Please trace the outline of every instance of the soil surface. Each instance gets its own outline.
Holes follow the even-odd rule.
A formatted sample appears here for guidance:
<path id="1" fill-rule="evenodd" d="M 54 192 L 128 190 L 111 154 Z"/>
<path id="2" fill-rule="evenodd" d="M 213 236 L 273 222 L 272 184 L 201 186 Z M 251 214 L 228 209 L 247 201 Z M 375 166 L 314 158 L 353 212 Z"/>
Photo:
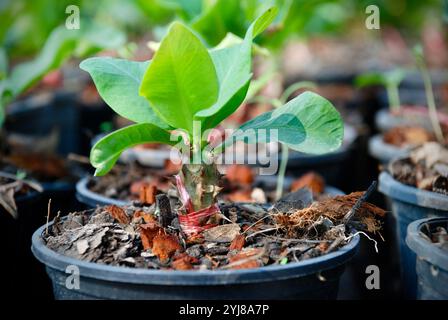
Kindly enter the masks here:
<path id="1" fill-rule="evenodd" d="M 168 192 L 173 185 L 173 180 L 172 176 L 178 173 L 180 167 L 171 162 L 167 161 L 164 169 L 155 169 L 142 166 L 135 162 L 128 165 L 116 165 L 107 175 L 100 177 L 93 177 L 89 179 L 88 186 L 89 190 L 98 194 L 111 198 L 126 201 L 139 201 L 146 204 L 151 204 L 155 203 L 155 196 L 160 193 Z M 254 169 L 244 165 L 233 165 L 226 168 L 226 174 L 222 180 L 222 189 L 219 196 L 223 201 L 240 202 L 250 202 L 265 203 L 275 201 L 275 186 L 269 185 L 262 180 L 256 180 Z M 293 181 L 290 187 L 285 189 L 286 192 L 293 192 L 305 187 L 310 188 L 316 198 L 321 199 L 325 188 L 325 181 L 321 176 L 314 172 L 310 172 Z"/>
<path id="2" fill-rule="evenodd" d="M 277 264 L 281 265 L 296 261 L 300 261 L 319 256 L 334 251 L 348 243 L 351 239 L 349 231 L 355 228 L 375 233 L 380 230 L 380 222 L 376 219 L 384 215 L 384 211 L 360 199 L 364 193 L 359 192 L 313 203 L 312 193 L 307 189 L 301 189 L 287 195 L 271 206 L 253 203 L 230 203 L 220 202 L 218 212 L 199 223 L 206 229 L 199 233 L 185 234 L 180 226 L 178 213 L 181 205 L 176 195 L 162 193 L 157 195 L 155 204 L 148 206 L 137 203 L 122 208 L 113 205 L 70 214 L 64 219 L 56 218 L 54 223 L 43 235 L 48 247 L 56 252 L 81 260 L 106 264 L 151 269 L 199 270 L 208 269 L 245 269 Z M 359 209 L 351 211 L 354 207 Z"/>
<path id="3" fill-rule="evenodd" d="M 436 192 L 443 194 L 448 195 L 448 148 L 445 146 L 435 142 L 429 142 L 411 151 L 409 157 L 393 161 L 389 166 L 389 171 L 395 179 L 405 184 L 410 185 L 425 190 Z"/>

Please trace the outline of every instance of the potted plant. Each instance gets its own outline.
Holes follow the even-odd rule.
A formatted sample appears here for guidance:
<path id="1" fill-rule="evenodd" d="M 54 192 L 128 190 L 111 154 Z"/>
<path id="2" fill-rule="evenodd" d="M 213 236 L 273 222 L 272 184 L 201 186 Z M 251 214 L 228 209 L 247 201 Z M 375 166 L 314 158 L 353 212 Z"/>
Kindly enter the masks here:
<path id="1" fill-rule="evenodd" d="M 106 298 L 117 299 L 148 298 L 246 298 L 317 297 L 334 298 L 337 290 L 337 280 L 344 265 L 354 253 L 359 238 L 345 231 L 351 223 L 368 225 L 370 232 L 379 229 L 374 216 L 384 212 L 364 202 L 365 198 L 355 194 L 317 203 L 310 207 L 310 192 L 302 190 L 272 208 L 280 212 L 294 208 L 296 215 L 275 215 L 279 231 L 287 237 L 289 232 L 300 243 L 299 233 L 304 231 L 313 245 L 298 256 L 295 248 L 271 257 L 255 243 L 272 231 L 259 226 L 259 219 L 268 219 L 266 207 L 254 204 L 241 210 L 236 203 L 225 205 L 217 203 L 220 175 L 213 159 L 238 139 L 253 143 L 262 136 L 245 138 L 243 129 L 278 128 L 279 135 L 270 139 L 286 144 L 293 149 L 308 152 L 328 152 L 340 146 L 343 133 L 342 122 L 338 113 L 327 100 L 308 91 L 279 108 L 251 120 L 223 141 L 208 141 L 204 130 L 214 127 L 236 110 L 244 98 L 250 79 L 252 39 L 265 29 L 275 17 L 276 9 L 271 7 L 249 27 L 243 42 L 231 47 L 209 53 L 200 40 L 184 25 L 174 22 L 152 61 L 138 62 L 106 58 L 87 59 L 80 65 L 91 73 L 101 95 L 116 112 L 139 123 L 113 132 L 96 143 L 91 152 L 91 163 L 96 169 L 96 175 L 103 175 L 111 169 L 124 149 L 140 143 L 153 142 L 164 143 L 185 149 L 189 160 L 175 177 L 177 193 L 173 198 L 162 194 L 153 208 L 129 206 L 122 208 L 115 206 L 100 207 L 91 215 L 85 212 L 74 213 L 65 220 L 57 220 L 37 230 L 33 237 L 33 252 L 47 267 L 57 298 Z M 79 290 L 70 290 L 65 284 L 65 271 L 68 264 L 79 268 L 81 279 Z M 318 247 L 322 241 L 318 234 L 309 234 L 319 224 L 337 239 Z M 316 219 L 316 225 L 307 222 L 298 229 L 294 222 L 303 221 L 303 214 L 309 214 Z M 184 129 L 182 135 L 171 136 L 170 132 L 176 128 Z M 75 234 L 80 243 L 67 239 Z M 193 124 L 195 119 L 202 124 L 202 129 Z M 262 267 L 274 261 L 274 266 Z M 321 257 L 306 259 L 324 253 Z"/>
<path id="2" fill-rule="evenodd" d="M 1 159 L 0 163 L 1 185 L 1 221 L 5 228 L 4 248 L 16 258 L 4 272 L 12 295 L 21 294 L 25 286 L 31 286 L 28 292 L 32 295 L 51 296 L 51 289 L 43 271 L 32 255 L 30 249 L 30 237 L 35 228 L 45 221 L 45 217 L 36 213 L 47 209 L 49 199 L 57 206 L 64 204 L 69 208 L 75 209 L 79 207 L 74 197 L 74 186 L 78 175 L 67 162 L 54 154 L 57 147 L 57 131 L 51 131 L 55 120 L 65 119 L 58 124 L 70 131 L 69 136 L 73 136 L 77 129 L 70 118 L 73 114 L 62 106 L 60 110 L 52 105 L 62 97 L 52 97 L 53 84 L 39 82 L 54 70 L 59 68 L 71 55 L 96 52 L 101 46 L 92 35 L 93 30 L 86 27 L 82 30 L 69 30 L 64 27 L 58 27 L 53 30 L 40 52 L 33 60 L 15 64 L 9 71 L 6 54 L 2 55 L 2 72 L 0 76 L 0 120 L 1 130 L 0 149 Z M 41 120 L 45 130 L 51 129 L 48 137 L 40 137 L 41 130 L 35 124 Z M 36 268 L 36 272 L 31 274 L 26 272 L 20 276 L 23 265 Z M 38 88 L 47 90 L 51 95 L 39 94 Z M 64 147 L 68 147 L 74 141 L 66 138 Z M 68 104 L 69 109 L 74 110 L 74 105 Z M 65 111 L 62 117 L 60 111 Z"/>
<path id="3" fill-rule="evenodd" d="M 446 167 L 448 151 L 445 147 L 435 142 L 429 142 L 411 151 L 407 157 L 390 162 L 387 172 L 381 172 L 379 179 L 379 190 L 388 197 L 391 202 L 393 214 L 397 222 L 397 233 L 399 241 L 400 259 L 402 270 L 403 286 L 407 297 L 415 299 L 417 284 L 415 268 L 415 253 L 410 250 L 405 241 L 408 225 L 415 220 L 432 217 L 446 217 L 448 205 L 446 172 L 442 169 Z"/>
<path id="4" fill-rule="evenodd" d="M 409 224 L 407 232 L 406 242 L 409 247 L 417 256 L 416 263 L 417 283 L 417 298 L 424 300 L 444 300 L 448 299 L 448 283 L 447 279 L 448 273 L 448 237 L 447 233 L 448 227 L 448 219 L 446 218 L 428 218 L 415 221 Z"/>
<path id="5" fill-rule="evenodd" d="M 444 138 L 443 134 L 443 130 L 447 130 L 446 116 L 437 112 L 429 73 L 423 59 L 423 54 L 418 50 L 414 50 L 416 60 L 424 81 L 428 108 L 403 106 L 400 103 L 399 92 L 398 88 L 405 75 L 404 71 L 399 69 L 385 73 L 370 73 L 359 76 L 356 80 L 357 87 L 361 87 L 376 84 L 385 85 L 389 102 L 389 112 L 381 111 L 377 113 L 377 127 L 386 132 L 373 136 L 369 141 L 369 153 L 383 164 L 387 164 L 392 159 L 406 155 L 411 148 L 429 141 L 436 141 L 443 142 Z"/>

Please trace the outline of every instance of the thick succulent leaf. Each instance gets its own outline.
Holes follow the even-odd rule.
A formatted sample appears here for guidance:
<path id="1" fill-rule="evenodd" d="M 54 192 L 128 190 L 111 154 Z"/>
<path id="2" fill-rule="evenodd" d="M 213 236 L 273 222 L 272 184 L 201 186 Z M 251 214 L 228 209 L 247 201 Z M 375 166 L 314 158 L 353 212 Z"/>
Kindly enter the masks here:
<path id="1" fill-rule="evenodd" d="M 150 61 L 142 62 L 137 62 L 120 59 L 105 57 L 97 57 L 84 60 L 80 65 L 80 68 L 88 72 L 91 76 L 101 97 L 114 111 L 123 117 L 138 123 L 152 123 L 162 128 L 169 129 L 169 126 L 156 115 L 149 103 L 147 99 L 139 95 L 139 89 L 141 81 Z"/>
<path id="2" fill-rule="evenodd" d="M 152 124 L 146 123 L 131 125 L 111 133 L 100 140 L 93 146 L 90 156 L 90 163 L 96 168 L 95 175 L 100 176 L 106 174 L 113 166 L 122 152 L 126 149 L 139 144 L 146 143 L 159 143 L 171 145 L 177 144 L 180 140 L 170 141 L 170 132 L 169 132 Z"/>
<path id="3" fill-rule="evenodd" d="M 214 105 L 207 109 L 201 111 L 196 114 L 196 118 L 202 121 L 204 130 L 215 126 L 234 112 L 242 102 L 247 92 L 247 87 L 251 78 L 251 51 L 253 38 L 263 31 L 275 17 L 277 9 L 273 6 L 251 24 L 242 43 L 231 47 L 211 51 L 211 56 L 217 72 L 220 87 L 218 100 Z"/>
<path id="4" fill-rule="evenodd" d="M 168 34 L 163 40 L 144 76 L 139 93 L 148 99 L 156 113 L 167 123 L 172 127 L 186 129 L 188 132 L 192 132 L 194 116 L 198 111 L 208 108 L 216 102 L 218 97 L 219 85 L 214 64 L 206 48 L 196 36 L 186 27 L 176 21 L 171 27 Z"/>
<path id="5" fill-rule="evenodd" d="M 264 143 L 277 141 L 286 145 L 290 148 L 297 151 L 314 154 L 320 154 L 330 152 L 339 148 L 343 139 L 343 122 L 339 113 L 328 100 L 312 92 L 305 92 L 284 105 L 270 112 L 265 113 L 245 123 L 230 137 L 220 146 L 216 148 L 216 152 L 223 151 L 223 148 L 230 145 L 235 141 L 243 141 L 247 143 Z M 277 135 L 270 135 L 268 131 L 272 129 L 277 130 Z M 259 129 L 264 129 L 267 131 L 266 135 L 260 134 Z"/>

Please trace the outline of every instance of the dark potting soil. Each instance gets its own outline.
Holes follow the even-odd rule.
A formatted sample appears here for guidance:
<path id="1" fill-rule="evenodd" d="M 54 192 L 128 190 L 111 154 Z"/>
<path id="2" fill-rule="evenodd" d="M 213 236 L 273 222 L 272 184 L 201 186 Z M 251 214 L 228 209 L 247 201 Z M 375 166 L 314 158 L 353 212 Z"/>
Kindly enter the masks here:
<path id="1" fill-rule="evenodd" d="M 410 153 L 409 157 L 393 161 L 389 166 L 389 171 L 395 179 L 405 184 L 424 190 L 426 190 L 448 195 L 448 151 L 447 147 L 435 142 L 428 142 L 417 148 L 413 149 Z"/>
<path id="2" fill-rule="evenodd" d="M 288 195 L 269 208 L 264 205 L 252 203 L 239 204 L 235 203 L 219 203 L 220 213 L 216 213 L 200 223 L 205 229 L 201 232 L 185 234 L 179 223 L 178 213 L 181 207 L 177 197 L 163 194 L 157 196 L 157 203 L 148 207 L 137 203 L 125 207 L 109 206 L 69 214 L 66 219 L 56 219 L 43 236 L 49 248 L 61 254 L 85 261 L 112 265 L 154 269 L 196 270 L 207 269 L 234 269 L 253 268 L 275 264 L 284 264 L 316 257 L 336 250 L 350 241 L 350 229 L 354 227 L 375 233 L 381 228 L 376 216 L 384 216 L 384 211 L 366 202 L 358 201 L 359 209 L 351 219 L 344 218 L 363 193 L 360 192 L 312 203 L 312 193 L 306 189 L 301 189 L 296 192 Z"/>

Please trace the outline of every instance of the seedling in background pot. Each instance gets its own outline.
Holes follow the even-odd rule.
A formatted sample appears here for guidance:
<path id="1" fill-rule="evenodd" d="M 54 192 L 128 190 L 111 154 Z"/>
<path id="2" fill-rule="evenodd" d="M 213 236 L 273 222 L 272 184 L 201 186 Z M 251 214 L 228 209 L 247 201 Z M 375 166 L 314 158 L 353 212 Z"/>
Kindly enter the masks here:
<path id="1" fill-rule="evenodd" d="M 424 55 L 421 46 L 416 46 L 413 51 L 418 67 L 422 75 L 423 80 L 425 88 L 427 102 L 429 115 L 432 127 L 438 141 L 443 144 L 445 140 L 441 126 L 438 118 L 432 86 L 430 75 L 426 66 L 424 59 Z"/>
<path id="2" fill-rule="evenodd" d="M 395 70 L 383 73 L 376 72 L 368 73 L 358 76 L 355 80 L 356 86 L 361 87 L 376 85 L 382 85 L 385 87 L 387 94 L 390 111 L 395 112 L 399 112 L 400 110 L 399 85 L 403 80 L 406 74 L 404 70 L 400 69 Z"/>
<path id="3" fill-rule="evenodd" d="M 190 160 L 182 166 L 181 172 L 176 177 L 177 187 L 183 206 L 178 218 L 185 233 L 201 232 L 200 220 L 219 212 L 216 197 L 219 192 L 220 175 L 213 159 L 236 141 L 243 141 L 247 143 L 279 142 L 294 150 L 302 152 L 319 154 L 334 151 L 341 145 L 343 136 L 343 125 L 340 115 L 330 102 L 314 93 L 306 92 L 272 111 L 261 115 L 243 124 L 240 129 L 218 145 L 212 145 L 203 137 L 206 130 L 216 127 L 239 107 L 245 98 L 251 78 L 251 55 L 253 39 L 270 25 L 278 11 L 273 7 L 266 11 L 249 26 L 242 43 L 210 51 L 189 28 L 178 22 L 172 23 L 152 61 L 138 62 L 101 57 L 88 59 L 82 62 L 80 67 L 90 73 L 101 96 L 111 108 L 124 117 L 137 123 L 116 131 L 98 141 L 91 150 L 90 161 L 96 169 L 95 175 L 104 175 L 110 170 L 125 149 L 141 143 L 162 143 L 181 148 L 188 147 Z M 278 130 L 277 138 L 256 136 L 252 139 L 247 138 L 246 130 Z M 182 138 L 171 140 L 171 132 L 176 129 L 182 129 L 186 135 Z"/>

